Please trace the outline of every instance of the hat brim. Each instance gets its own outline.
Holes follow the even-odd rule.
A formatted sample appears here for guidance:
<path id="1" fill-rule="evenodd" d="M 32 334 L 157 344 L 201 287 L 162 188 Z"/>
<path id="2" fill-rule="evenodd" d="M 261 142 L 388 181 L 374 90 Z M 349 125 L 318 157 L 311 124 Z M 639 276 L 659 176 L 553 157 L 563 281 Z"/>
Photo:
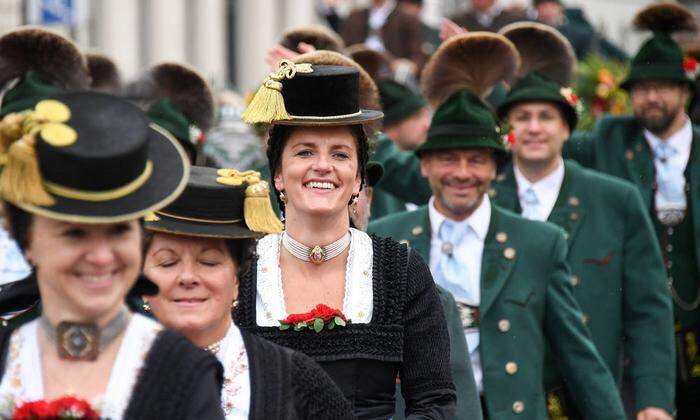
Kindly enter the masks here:
<path id="1" fill-rule="evenodd" d="M 255 232 L 248 229 L 243 222 L 239 223 L 208 223 L 191 220 L 176 219 L 159 213 L 158 216 L 161 220 L 145 222 L 144 228 L 150 231 L 177 235 L 182 236 L 187 236 L 211 238 L 236 239 L 259 238 L 265 235 L 264 233 Z"/>
<path id="2" fill-rule="evenodd" d="M 339 118 L 295 118 L 284 120 L 273 121 L 272 124 L 302 126 L 335 126 L 352 125 L 370 123 L 380 120 L 384 116 L 383 112 L 374 110 L 361 110 L 359 114 L 351 117 Z"/>
<path id="3" fill-rule="evenodd" d="M 185 188 L 189 177 L 189 164 L 185 153 L 178 141 L 168 132 L 155 124 L 151 124 L 148 148 L 148 158 L 153 166 L 152 173 L 142 186 L 124 197 L 103 201 L 89 201 L 66 198 L 51 193 L 55 203 L 50 206 L 37 206 L 28 204 L 12 203 L 31 213 L 58 220 L 81 223 L 114 223 L 137 219 L 149 213 L 162 208 L 166 206 L 176 199 Z"/>

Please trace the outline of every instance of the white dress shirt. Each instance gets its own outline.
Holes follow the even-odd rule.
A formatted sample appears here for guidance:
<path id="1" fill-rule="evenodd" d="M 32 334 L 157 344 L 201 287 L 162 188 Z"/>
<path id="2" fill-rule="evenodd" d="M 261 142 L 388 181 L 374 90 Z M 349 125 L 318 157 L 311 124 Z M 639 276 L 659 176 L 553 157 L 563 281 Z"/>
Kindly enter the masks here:
<path id="1" fill-rule="evenodd" d="M 468 275 L 464 277 L 468 283 L 464 287 L 469 290 L 470 300 L 466 302 L 463 296 L 454 296 L 455 300 L 477 307 L 480 303 L 481 271 L 484 243 L 490 225 L 491 207 L 489 197 L 484 194 L 482 203 L 468 218 L 461 222 L 470 225 L 466 235 L 459 244 L 454 244 L 453 255 L 463 261 L 468 270 Z M 442 256 L 442 242 L 439 237 L 440 226 L 446 218 L 435 207 L 433 196 L 429 202 L 429 216 L 431 229 L 430 268 L 434 273 Z M 469 329 L 465 333 L 475 380 L 479 392 L 483 392 L 483 376 L 478 348 L 479 338 L 478 329 Z"/>
<path id="2" fill-rule="evenodd" d="M 686 117 L 686 121 L 683 127 L 665 141 L 678 152 L 674 156 L 669 159 L 667 163 L 673 167 L 677 168 L 679 173 L 684 173 L 688 163 L 690 155 L 692 142 L 692 125 L 690 119 Z M 643 132 L 645 138 L 653 153 L 659 143 L 664 141 L 646 129 Z M 658 159 L 654 159 L 655 168 L 657 173 L 660 172 L 660 165 L 662 164 Z M 663 198 L 660 196 L 660 192 L 656 191 L 655 200 L 663 202 Z M 685 188 L 685 177 L 681 177 L 678 181 Z"/>
<path id="3" fill-rule="evenodd" d="M 553 209 L 559 195 L 565 174 L 563 160 L 560 159 L 559 164 L 555 170 L 545 177 L 534 183 L 529 182 L 515 164 L 514 167 L 514 172 L 518 188 L 518 195 L 520 204 L 523 211 L 523 216 L 530 219 L 542 221 L 546 221 Z M 533 206 L 529 206 L 524 198 L 527 190 L 531 188 L 534 192 L 540 204 Z"/>
<path id="4" fill-rule="evenodd" d="M 368 37 L 365 41 L 365 45 L 370 49 L 382 52 L 386 50 L 381 37 L 381 29 L 384 25 L 389 15 L 392 13 L 396 6 L 395 0 L 389 0 L 379 8 L 371 7 L 369 11 L 369 17 L 368 21 L 369 31 Z"/>

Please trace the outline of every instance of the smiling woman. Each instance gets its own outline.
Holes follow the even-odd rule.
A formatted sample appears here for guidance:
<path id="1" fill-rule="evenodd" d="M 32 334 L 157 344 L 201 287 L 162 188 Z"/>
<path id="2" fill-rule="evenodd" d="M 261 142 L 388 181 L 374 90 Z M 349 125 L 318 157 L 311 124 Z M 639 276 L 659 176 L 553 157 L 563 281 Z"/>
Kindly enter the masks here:
<path id="1" fill-rule="evenodd" d="M 156 294 L 155 285 L 139 275 L 142 259 L 140 217 L 173 201 L 183 189 L 190 173 L 183 150 L 167 131 L 149 125 L 145 114 L 131 104 L 110 95 L 88 92 L 46 94 L 67 87 L 41 72 L 30 71 L 44 55 L 62 54 L 65 62 L 85 63 L 73 45 L 56 35 L 36 29 L 21 29 L 0 38 L 0 80 L 6 80 L 7 72 L 21 68 L 3 98 L 0 125 L 3 169 L 0 175 L 0 196 L 6 205 L 10 230 L 35 272 L 29 277 L 3 288 L 0 303 L 1 310 L 14 312 L 29 309 L 0 328 L 0 418 L 26 418 L 19 413 L 35 404 L 74 401 L 74 407 L 86 407 L 103 419 L 166 419 L 223 418 L 219 398 L 220 368 L 215 358 L 190 344 L 181 334 L 165 330 L 154 321 L 129 311 L 124 301 L 128 294 Z"/>
<path id="2" fill-rule="evenodd" d="M 359 73 L 355 68 L 283 62 L 278 72 L 270 75 L 244 115 L 250 123 L 272 122 L 268 143 L 268 154 L 273 187 L 285 216 L 285 230 L 281 233 L 270 233 L 259 241 L 251 268 L 241 280 L 240 304 L 234 311 L 234 319 L 242 329 L 311 356 L 328 373 L 352 404 L 354 414 L 361 419 L 384 419 L 394 415 L 394 392 L 398 376 L 407 402 L 406 417 L 439 419 L 454 417 L 455 393 L 449 370 L 449 344 L 445 322 L 437 292 L 427 267 L 416 253 L 390 239 L 372 237 L 350 226 L 349 207 L 351 212 L 364 185 L 365 166 L 368 159 L 368 137 L 365 130 L 383 114 L 359 108 Z"/>
<path id="3" fill-rule="evenodd" d="M 267 186 L 258 173 L 250 171 L 222 170 L 194 166 L 187 188 L 173 204 L 155 213 L 146 224 L 145 257 L 144 272 L 159 286 L 160 292 L 156 297 L 144 298 L 146 308 L 165 325 L 186 335 L 193 343 L 216 355 L 224 367 L 224 386 L 222 390 L 222 406 L 227 419 L 273 419 L 284 418 L 307 419 L 329 418 L 341 420 L 351 418 L 350 405 L 330 379 L 314 362 L 304 355 L 281 347 L 241 330 L 232 323 L 231 308 L 238 305 L 239 275 L 247 270 L 254 239 L 266 232 L 252 229 L 261 219 L 275 218 L 261 225 L 273 227 L 277 218 L 270 212 Z"/>

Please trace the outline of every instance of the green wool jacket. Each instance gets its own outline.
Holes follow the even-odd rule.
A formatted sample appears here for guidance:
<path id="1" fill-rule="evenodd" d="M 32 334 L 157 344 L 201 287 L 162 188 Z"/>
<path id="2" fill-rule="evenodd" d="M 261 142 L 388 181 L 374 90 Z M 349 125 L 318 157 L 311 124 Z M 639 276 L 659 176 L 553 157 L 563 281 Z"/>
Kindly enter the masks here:
<path id="1" fill-rule="evenodd" d="M 393 140 L 380 132 L 374 143 L 375 149 L 372 159 L 382 164 L 384 171 L 382 178 L 376 187 L 389 193 L 399 200 L 419 205 L 427 203 L 432 193 L 427 181 L 422 175 L 420 168 L 420 161 L 414 153 L 400 150 Z"/>
<path id="2" fill-rule="evenodd" d="M 572 158 L 587 167 L 631 181 L 641 193 L 644 205 L 649 210 L 655 225 L 659 225 L 653 212 L 655 170 L 652 152 L 643 134 L 642 129 L 633 116 L 621 117 L 607 116 L 600 119 L 592 131 L 585 133 L 575 133 L 570 140 L 565 143 L 564 150 L 565 157 Z M 686 173 L 690 207 L 692 212 L 691 216 L 693 224 L 692 229 L 696 242 L 700 240 L 700 178 L 700 127 L 694 126 L 691 152 Z M 681 328 L 693 325 L 686 325 L 688 319 L 697 320 L 700 316 L 700 307 L 677 321 Z M 700 247 L 696 246 L 694 252 L 694 264 L 700 271 Z M 680 294 L 685 301 L 693 301 L 696 297 L 693 292 L 691 296 Z M 676 279 L 681 282 L 697 283 L 699 279 Z"/>
<path id="3" fill-rule="evenodd" d="M 675 355 L 672 302 L 666 283 L 665 269 L 652 224 L 638 191 L 627 182 L 586 169 L 572 161 L 565 161 L 565 175 L 558 197 L 548 221 L 562 227 L 568 235 L 568 262 L 573 274 L 574 294 L 583 311 L 595 345 L 619 384 L 621 380 L 623 352 L 631 358 L 629 369 L 633 378 L 637 408 L 660 407 L 672 413 L 675 388 Z M 512 166 L 508 166 L 498 178 L 491 195 L 493 200 L 504 208 L 521 213 L 516 181 Z M 549 368 L 551 376 L 545 375 L 547 384 L 556 385 L 556 372 Z"/>
<path id="4" fill-rule="evenodd" d="M 567 250 L 563 232 L 553 225 L 524 219 L 493 204 L 489 230 L 485 241 L 482 262 L 480 320 L 480 352 L 486 408 L 491 419 L 543 419 L 547 417 L 543 376 L 546 341 L 550 342 L 560 359 L 560 369 L 565 380 L 577 391 L 573 396 L 581 412 L 589 419 L 625 419 L 624 413 L 616 385 L 604 361 L 597 352 L 583 321 L 583 316 L 574 298 L 570 272 L 566 262 Z M 430 250 L 430 226 L 427 205 L 414 211 L 396 214 L 370 224 L 370 232 L 407 242 L 428 261 Z M 466 341 L 463 334 L 450 339 Z"/>

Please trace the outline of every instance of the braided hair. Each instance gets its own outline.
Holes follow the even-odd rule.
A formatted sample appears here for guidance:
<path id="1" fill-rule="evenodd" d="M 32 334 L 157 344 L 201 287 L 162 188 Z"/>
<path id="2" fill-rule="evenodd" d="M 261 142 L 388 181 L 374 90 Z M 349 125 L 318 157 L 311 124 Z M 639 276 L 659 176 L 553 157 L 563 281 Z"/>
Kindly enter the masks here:
<path id="1" fill-rule="evenodd" d="M 280 210 L 284 215 L 284 204 L 280 199 L 279 192 L 275 186 L 274 179 L 281 166 L 282 154 L 285 146 L 295 127 L 287 125 L 279 125 L 275 124 L 270 130 L 268 140 L 267 155 L 271 176 L 271 187 L 279 206 Z M 367 135 L 362 125 L 350 125 L 348 127 L 356 141 L 358 153 L 358 170 L 361 177 L 361 182 L 360 189 L 362 189 L 365 183 L 365 168 L 366 164 L 369 159 L 369 143 Z"/>

